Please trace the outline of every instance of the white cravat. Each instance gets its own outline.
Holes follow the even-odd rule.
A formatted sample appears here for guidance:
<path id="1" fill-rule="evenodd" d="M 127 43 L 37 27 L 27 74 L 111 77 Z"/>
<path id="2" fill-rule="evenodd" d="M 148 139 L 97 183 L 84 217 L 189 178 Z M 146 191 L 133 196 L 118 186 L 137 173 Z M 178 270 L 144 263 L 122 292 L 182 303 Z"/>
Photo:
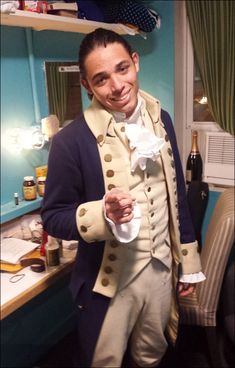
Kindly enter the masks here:
<path id="1" fill-rule="evenodd" d="M 144 127 L 144 122 L 142 118 L 142 107 L 145 102 L 139 95 L 137 105 L 135 110 L 131 116 L 127 119 L 124 113 L 116 112 L 111 112 L 114 117 L 116 122 L 125 122 L 125 127 L 126 135 L 129 141 L 129 145 L 131 150 L 131 170 L 133 173 L 138 165 L 141 170 L 145 170 L 148 158 L 155 161 L 160 154 L 160 151 L 163 146 L 165 142 L 163 138 L 159 138 L 153 134 L 150 130 Z"/>
<path id="2" fill-rule="evenodd" d="M 165 142 L 163 138 L 159 138 L 157 137 L 147 129 L 144 126 L 140 127 L 135 124 L 127 124 L 126 125 L 126 135 L 128 139 L 131 150 L 131 170 L 133 173 L 138 165 L 142 171 L 146 169 L 146 164 L 148 159 L 155 161 L 159 157 L 161 148 L 162 148 Z"/>

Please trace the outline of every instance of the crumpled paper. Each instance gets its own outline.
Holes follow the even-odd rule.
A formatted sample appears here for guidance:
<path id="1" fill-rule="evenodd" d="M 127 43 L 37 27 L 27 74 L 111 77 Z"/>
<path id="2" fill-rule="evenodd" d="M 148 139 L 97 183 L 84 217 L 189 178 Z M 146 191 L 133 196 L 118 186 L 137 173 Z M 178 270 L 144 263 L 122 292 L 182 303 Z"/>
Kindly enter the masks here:
<path id="1" fill-rule="evenodd" d="M 126 130 L 125 128 L 127 139 L 128 137 L 130 147 L 132 151 L 131 154 L 131 170 L 133 173 L 138 165 L 142 171 L 146 169 L 147 160 L 150 159 L 154 161 L 158 158 L 160 154 L 160 150 L 161 150 L 165 142 L 166 141 L 162 138 L 157 137 L 147 129 L 144 127 L 140 127 L 135 124 L 126 124 Z"/>
<path id="2" fill-rule="evenodd" d="M 13 13 L 18 9 L 19 3 L 18 1 L 0 1 L 0 12 L 3 13 L 9 13 L 13 12 Z"/>

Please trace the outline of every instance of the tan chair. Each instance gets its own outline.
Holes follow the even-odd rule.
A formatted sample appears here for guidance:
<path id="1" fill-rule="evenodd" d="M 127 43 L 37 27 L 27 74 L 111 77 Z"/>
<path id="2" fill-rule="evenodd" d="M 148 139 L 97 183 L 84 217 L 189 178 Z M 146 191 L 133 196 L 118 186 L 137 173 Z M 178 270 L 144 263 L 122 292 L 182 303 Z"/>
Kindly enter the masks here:
<path id="1" fill-rule="evenodd" d="M 218 306 L 221 289 L 226 266 L 234 243 L 234 187 L 225 190 L 220 196 L 215 206 L 208 228 L 204 244 L 202 248 L 201 255 L 202 270 L 206 277 L 205 281 L 197 284 L 194 293 L 186 297 L 179 297 L 180 313 L 180 326 L 201 326 L 205 334 L 206 340 L 208 344 L 210 359 L 213 367 L 225 367 L 221 361 L 222 358 L 218 346 L 217 319 Z"/>

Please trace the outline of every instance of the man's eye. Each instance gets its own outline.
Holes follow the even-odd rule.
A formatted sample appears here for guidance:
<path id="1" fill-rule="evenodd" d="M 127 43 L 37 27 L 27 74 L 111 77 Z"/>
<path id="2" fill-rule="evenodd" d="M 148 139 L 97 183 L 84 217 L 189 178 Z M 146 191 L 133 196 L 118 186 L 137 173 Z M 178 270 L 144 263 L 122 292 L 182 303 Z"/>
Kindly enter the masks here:
<path id="1" fill-rule="evenodd" d="M 120 72 L 123 73 L 124 73 L 128 71 L 128 66 L 126 65 L 121 67 L 120 68 Z"/>
<path id="2" fill-rule="evenodd" d="M 95 84 L 99 86 L 100 85 L 104 84 L 106 79 L 105 77 L 102 77 L 98 78 L 95 82 Z"/>

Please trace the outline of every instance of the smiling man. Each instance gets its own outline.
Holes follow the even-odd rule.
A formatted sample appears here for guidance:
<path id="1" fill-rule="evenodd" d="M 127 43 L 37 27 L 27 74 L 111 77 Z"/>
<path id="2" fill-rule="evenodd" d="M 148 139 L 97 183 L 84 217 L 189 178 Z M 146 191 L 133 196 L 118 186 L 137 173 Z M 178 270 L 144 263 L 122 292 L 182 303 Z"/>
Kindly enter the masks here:
<path id="1" fill-rule="evenodd" d="M 76 367 L 120 367 L 127 347 L 131 347 L 129 367 L 157 367 L 166 351 L 169 340 L 174 343 L 177 334 L 178 312 L 175 289 L 182 295 L 187 295 L 193 291 L 195 284 L 205 278 L 201 271 L 200 260 L 186 201 L 184 180 L 173 128 L 169 114 L 161 109 L 159 100 L 140 90 L 138 80 L 139 56 L 122 37 L 112 31 L 97 29 L 85 37 L 80 47 L 79 58 L 81 81 L 91 99 L 91 105 L 73 122 L 54 137 L 49 156 L 47 181 L 42 211 L 42 216 L 45 230 L 52 236 L 68 240 L 79 239 L 79 246 L 71 281 L 71 290 L 77 306 L 78 332 Z"/>

